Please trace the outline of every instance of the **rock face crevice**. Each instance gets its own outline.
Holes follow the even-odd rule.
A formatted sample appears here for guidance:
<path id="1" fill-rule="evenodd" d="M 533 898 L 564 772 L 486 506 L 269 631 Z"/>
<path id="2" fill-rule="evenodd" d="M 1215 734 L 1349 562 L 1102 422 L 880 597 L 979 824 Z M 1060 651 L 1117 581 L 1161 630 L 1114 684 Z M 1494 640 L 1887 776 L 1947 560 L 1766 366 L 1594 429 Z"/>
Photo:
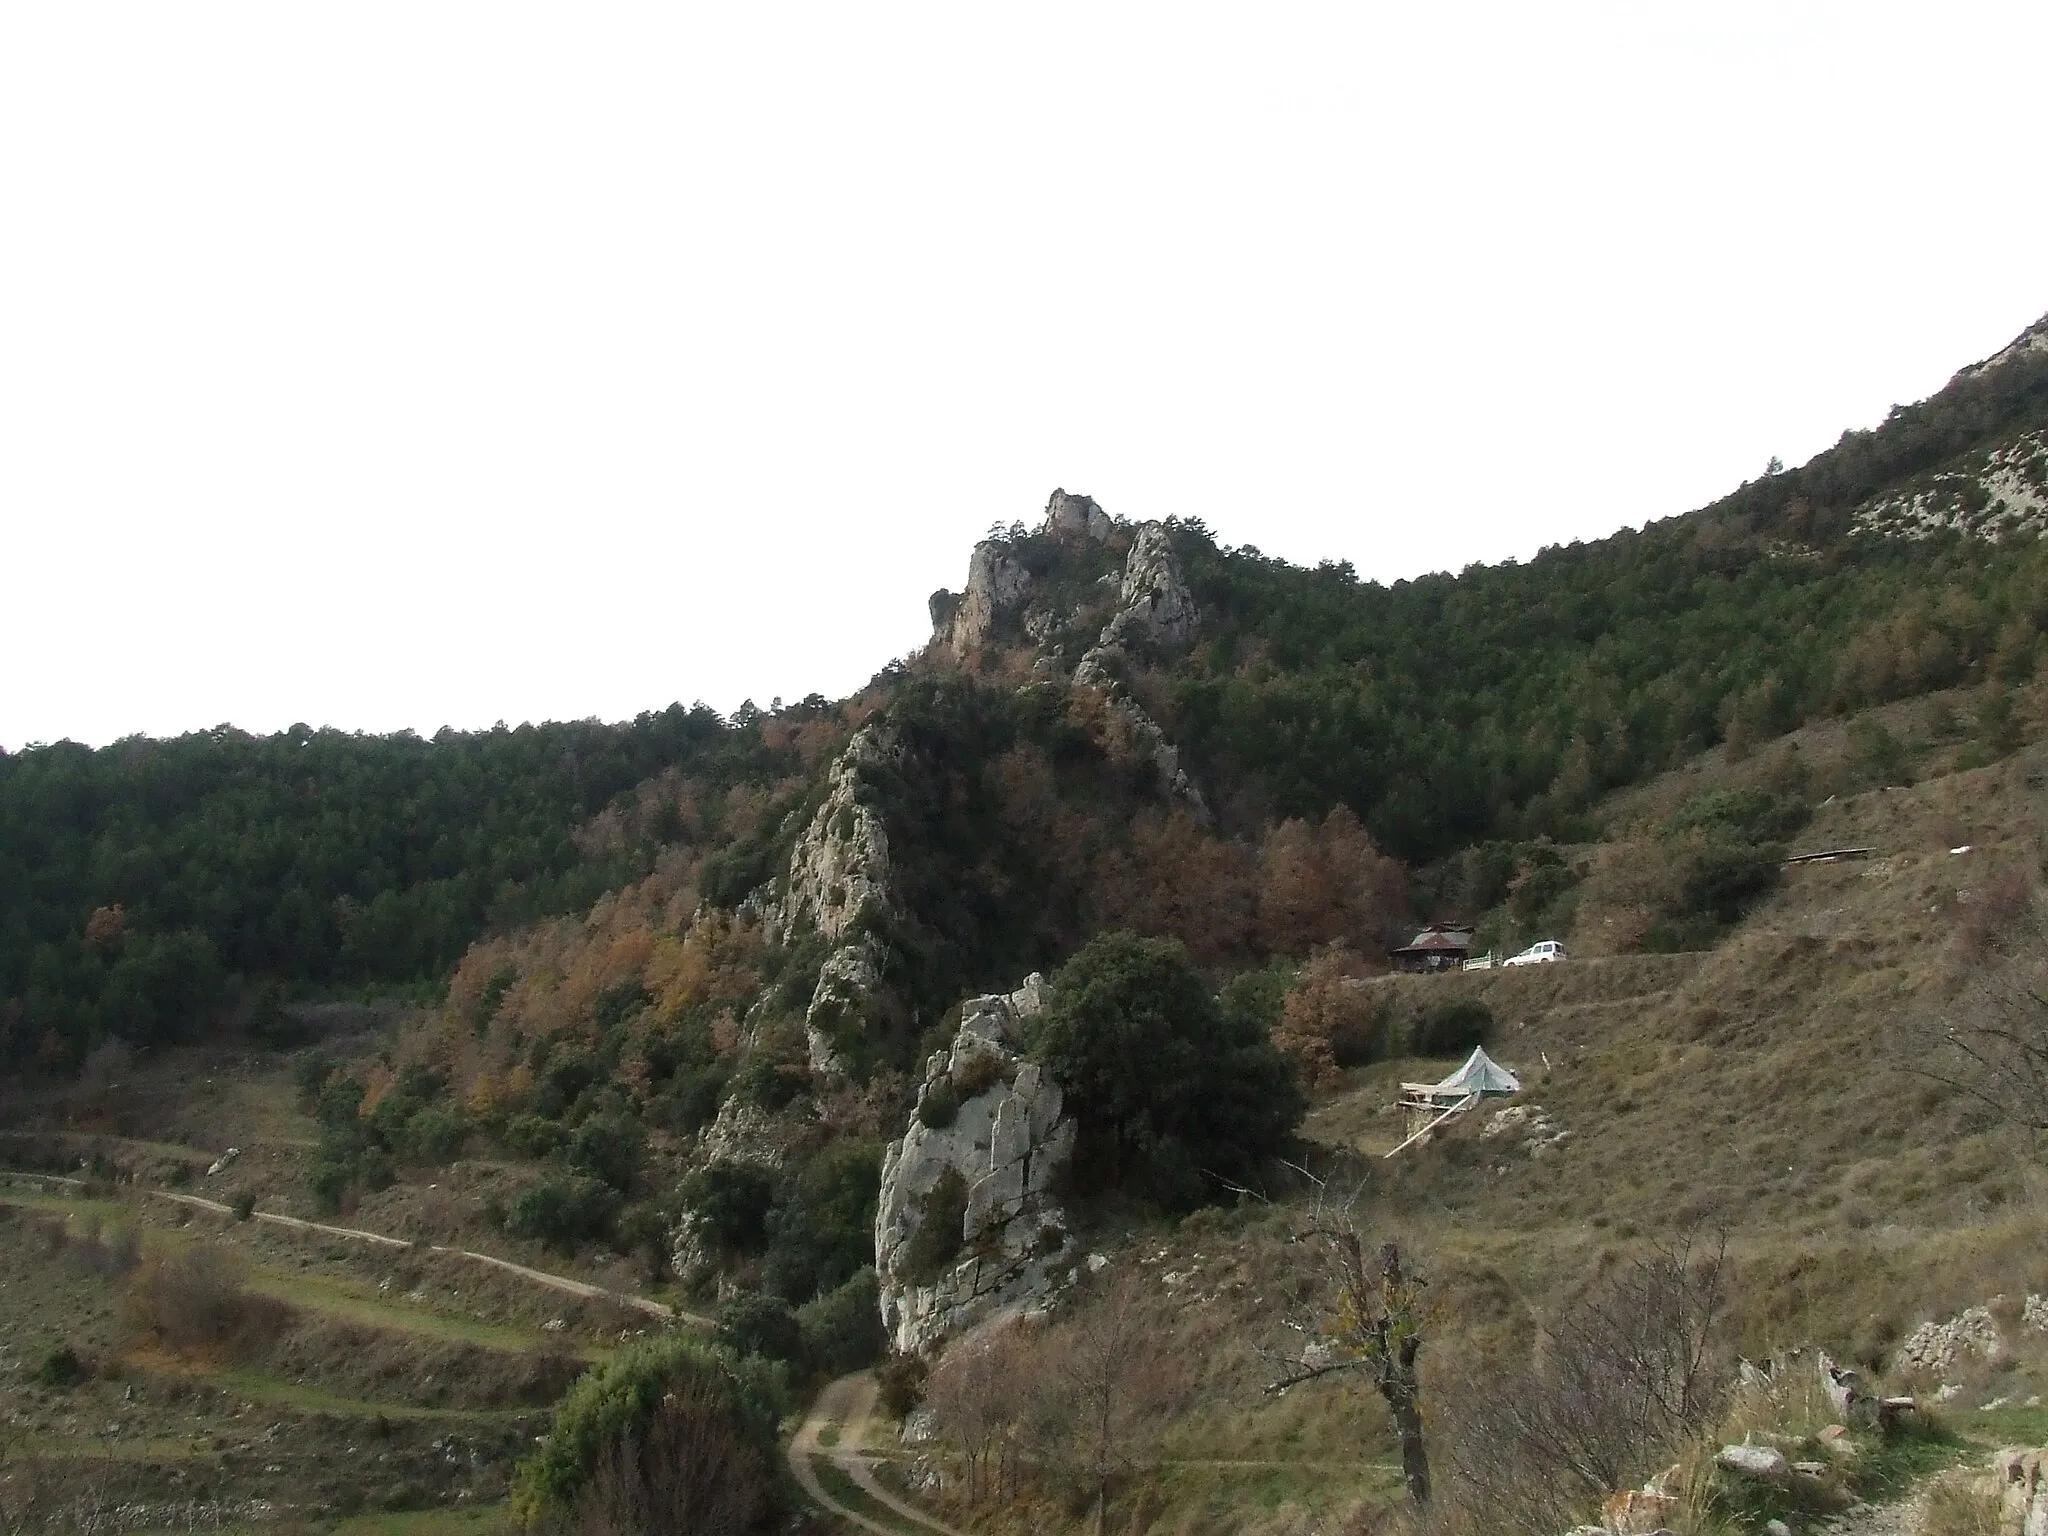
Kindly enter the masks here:
<path id="1" fill-rule="evenodd" d="M 1076 1126 L 1064 1110 L 1062 1088 L 1022 1055 L 1024 1023 L 1043 1006 L 1043 979 L 1034 974 L 1015 992 L 971 999 L 951 1048 L 930 1057 L 912 1124 L 885 1154 L 876 1222 L 876 1257 L 884 1327 L 898 1351 L 921 1353 L 998 1312 L 1027 1307 L 1054 1290 L 1053 1270 L 1073 1257 L 1066 1215 L 1052 1192 L 1072 1155 Z M 942 1185 L 965 1190 L 964 1208 L 933 1198 Z M 929 1222 L 948 1221 L 948 1231 L 926 1231 Z M 951 1113 L 933 1112 L 943 1098 Z"/>

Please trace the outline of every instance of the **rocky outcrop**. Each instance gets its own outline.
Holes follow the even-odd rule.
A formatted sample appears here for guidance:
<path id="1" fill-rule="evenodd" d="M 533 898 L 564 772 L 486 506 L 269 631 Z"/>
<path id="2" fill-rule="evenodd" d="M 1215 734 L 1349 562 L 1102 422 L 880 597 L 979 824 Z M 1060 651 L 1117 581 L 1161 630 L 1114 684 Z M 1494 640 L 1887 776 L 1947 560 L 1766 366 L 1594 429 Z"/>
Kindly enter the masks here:
<path id="1" fill-rule="evenodd" d="M 883 1324 L 898 1351 L 921 1353 L 1000 1311 L 1027 1307 L 1056 1287 L 1055 1271 L 1072 1269 L 1074 1257 L 1066 1216 L 1051 1191 L 1073 1150 L 1075 1126 L 1064 1112 L 1062 1088 L 1022 1056 L 1023 1026 L 1043 1004 L 1043 980 L 1034 974 L 1016 993 L 983 996 L 969 1002 L 952 1047 L 929 1058 L 917 1111 L 905 1135 L 885 1155 L 876 1223 L 876 1257 Z"/>
<path id="2" fill-rule="evenodd" d="M 966 658 L 993 638 L 1002 619 L 1022 608 L 1033 586 L 1030 572 L 1000 544 L 992 541 L 977 543 L 971 556 L 966 590 L 953 602 L 947 593 L 934 594 L 930 606 L 936 629 L 944 612 L 944 637 L 956 657 Z"/>
<path id="3" fill-rule="evenodd" d="M 1198 611 L 1165 527 L 1155 523 L 1141 526 L 1128 554 L 1119 592 L 1117 610 L 1075 669 L 1074 680 L 1084 685 L 1107 686 L 1112 683 L 1133 642 L 1148 641 L 1170 648 L 1182 648 L 1194 640 L 1199 626 Z"/>
<path id="4" fill-rule="evenodd" d="M 2010 538 L 2038 536 L 2048 525 L 2048 432 L 2036 431 L 2022 435 L 2005 445 L 1972 455 L 1958 467 L 1932 474 L 1912 488 L 1891 492 L 1865 503 L 1854 514 L 1852 525 L 1857 531 L 1915 540 L 1951 530 L 1997 542 Z"/>
<path id="5" fill-rule="evenodd" d="M 1127 558 L 1121 590 L 1119 611 L 1103 638 L 1103 644 L 1114 643 L 1111 631 L 1120 637 L 1140 629 L 1163 647 L 1180 648 L 1194 641 L 1198 625 L 1197 608 L 1165 526 L 1151 522 L 1140 529 Z"/>
<path id="6" fill-rule="evenodd" d="M 1072 675 L 1073 684 L 1106 691 L 1109 711 L 1118 721 L 1131 754 L 1152 760 L 1164 791 L 1205 811 L 1201 797 L 1181 765 L 1176 747 L 1139 703 L 1124 690 L 1120 674 L 1128 658 L 1127 644 L 1143 638 L 1177 648 L 1193 640 L 1199 620 L 1194 601 L 1165 529 L 1157 523 L 1141 527 L 1127 559 L 1119 594 L 1119 608 L 1102 631 L 1096 645 L 1083 654 Z"/>
<path id="7" fill-rule="evenodd" d="M 781 908 L 784 932 L 812 926 L 830 940 L 838 940 L 865 913 L 888 904 L 889 842 L 880 818 L 863 797 L 861 777 L 865 769 L 894 763 L 901 750 L 884 728 L 871 724 L 859 729 L 827 771 L 827 795 L 791 851 Z"/>
<path id="8" fill-rule="evenodd" d="M 871 724 L 857 732 L 827 772 L 828 793 L 792 849 L 782 900 L 771 925 L 779 938 L 812 928 L 836 946 L 824 961 L 804 1020 L 811 1071 L 826 1075 L 841 1070 L 831 1039 L 845 1017 L 859 1013 L 881 985 L 881 951 L 862 920 L 878 917 L 889 910 L 891 873 L 886 829 L 863 789 L 864 773 L 894 764 L 902 750 L 885 727 Z"/>
<path id="9" fill-rule="evenodd" d="M 1106 540 L 1114 530 L 1116 524 L 1092 498 L 1056 489 L 1049 500 L 1042 529 L 1044 533 L 1063 541 L 1091 540 L 1098 542 Z"/>

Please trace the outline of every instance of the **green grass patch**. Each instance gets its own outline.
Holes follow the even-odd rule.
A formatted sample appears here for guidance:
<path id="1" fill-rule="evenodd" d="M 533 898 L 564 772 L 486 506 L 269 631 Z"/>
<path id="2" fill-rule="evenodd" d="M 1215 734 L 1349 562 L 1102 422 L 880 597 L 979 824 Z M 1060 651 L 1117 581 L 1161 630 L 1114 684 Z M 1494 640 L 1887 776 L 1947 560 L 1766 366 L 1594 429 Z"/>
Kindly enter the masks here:
<path id="1" fill-rule="evenodd" d="M 813 1461 L 813 1467 L 820 1483 L 835 1500 L 847 1508 L 905 1536 L 933 1536 L 930 1528 L 906 1519 L 879 1501 L 853 1481 L 850 1475 L 828 1459 L 818 1458 Z"/>
<path id="2" fill-rule="evenodd" d="M 432 1407 L 354 1398 L 282 1379 L 249 1368 L 231 1367 L 214 1370 L 197 1369 L 189 1373 L 247 1399 L 309 1415 L 420 1421 L 513 1422 L 523 1418 L 545 1417 L 548 1408 L 475 1409 Z"/>
<path id="3" fill-rule="evenodd" d="M 1987 1412 L 1972 1413 L 1956 1427 L 1967 1438 L 1992 1447 L 2015 1445 L 2035 1446 L 2048 1444 L 2048 1408 L 2011 1406 Z"/>
<path id="4" fill-rule="evenodd" d="M 1874 1502 L 1900 1497 L 1920 1480 L 1962 1459 L 1974 1447 L 1946 1425 L 1938 1423 L 1922 1430 L 1900 1433 L 1887 1438 L 1863 1440 L 1864 1454 L 1857 1463 L 1855 1478 L 1858 1494 Z"/>
<path id="5" fill-rule="evenodd" d="M 249 1277 L 248 1289 L 307 1310 L 384 1331 L 482 1347 L 510 1353 L 529 1353 L 551 1339 L 536 1329 L 455 1316 L 388 1296 L 368 1284 L 332 1276 L 257 1268 Z M 561 1345 L 593 1360 L 605 1357 L 608 1351 L 565 1341 Z"/>
<path id="6" fill-rule="evenodd" d="M 81 1219 L 96 1217 L 103 1222 L 119 1222 L 129 1218 L 135 1207 L 116 1200 L 90 1197 L 83 1194 L 16 1185 L 0 1188 L 0 1203 L 39 1212 L 64 1214 Z"/>
<path id="7" fill-rule="evenodd" d="M 389 1513 L 364 1514 L 343 1519 L 325 1528 L 339 1536 L 492 1536 L 517 1529 L 508 1506 L 502 1502 L 459 1509 L 442 1509 Z"/>

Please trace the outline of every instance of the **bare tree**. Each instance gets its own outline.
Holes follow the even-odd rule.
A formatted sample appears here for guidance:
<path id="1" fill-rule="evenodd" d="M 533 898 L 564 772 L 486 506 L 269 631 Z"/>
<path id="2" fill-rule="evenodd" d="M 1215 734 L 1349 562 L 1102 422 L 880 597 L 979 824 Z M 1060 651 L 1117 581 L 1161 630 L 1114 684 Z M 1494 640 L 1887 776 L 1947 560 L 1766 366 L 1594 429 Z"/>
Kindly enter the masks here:
<path id="1" fill-rule="evenodd" d="M 1065 1402 L 1070 1444 L 1077 1468 L 1094 1488 L 1097 1532 L 1105 1529 L 1110 1488 L 1137 1464 L 1167 1410 L 1186 1382 L 1176 1355 L 1167 1349 L 1142 1304 L 1136 1278 L 1123 1275 L 1054 1332 L 1048 1343 L 1048 1358 Z"/>
<path id="2" fill-rule="evenodd" d="M 929 1377 L 924 1399 L 941 1432 L 958 1449 L 966 1463 L 969 1496 L 978 1498 L 991 1493 L 999 1499 L 1013 1486 L 1018 1461 L 1031 1427 L 1041 1363 L 1034 1329 L 1015 1323 L 958 1342 Z"/>
<path id="3" fill-rule="evenodd" d="M 1017 1322 L 956 1343 L 930 1377 L 926 1398 L 943 1434 L 965 1460 L 970 1496 L 1015 1494 L 1029 1468 L 1088 1489 L 1098 1531 L 1106 1526 L 1109 1505 L 1119 1485 L 1141 1469 L 1188 1384 L 1180 1356 L 1167 1347 L 1137 1278 L 1126 1274 L 1082 1300 L 1071 1316 L 1051 1326 Z"/>
<path id="4" fill-rule="evenodd" d="M 1724 1307 L 1725 1231 L 1704 1242 L 1695 1230 L 1634 1258 L 1562 1308 L 1541 1334 L 1538 1356 L 1516 1367 L 1490 1369 L 1463 1392 L 1452 1416 L 1451 1467 L 1464 1495 L 1494 1520 L 1537 1526 L 1569 1522 L 1575 1511 L 1643 1478 L 1711 1423 L 1723 1407 L 1722 1381 L 1711 1353 Z"/>
<path id="5" fill-rule="evenodd" d="M 1982 976 L 1935 1016 L 1933 1031 L 1940 1049 L 1915 1064 L 1915 1071 L 1977 1099 L 2008 1122 L 2037 1134 L 2048 1130 L 2048 964 L 2032 958 L 2008 960 Z"/>
<path id="6" fill-rule="evenodd" d="M 1405 1264 L 1397 1244 L 1387 1241 L 1371 1251 L 1353 1216 L 1357 1193 L 1340 1205 L 1330 1203 L 1327 1184 L 1315 1179 L 1318 1194 L 1306 1224 L 1296 1240 L 1313 1246 L 1334 1295 L 1327 1310 L 1311 1323 L 1297 1320 L 1292 1325 L 1307 1340 L 1298 1351 L 1279 1357 L 1280 1374 L 1264 1390 L 1274 1396 L 1302 1383 L 1342 1372 L 1363 1372 L 1386 1401 L 1400 1442 L 1404 1483 L 1415 1505 L 1426 1506 L 1431 1498 L 1431 1473 L 1424 1435 L 1417 1361 L 1423 1342 L 1425 1281 Z"/>

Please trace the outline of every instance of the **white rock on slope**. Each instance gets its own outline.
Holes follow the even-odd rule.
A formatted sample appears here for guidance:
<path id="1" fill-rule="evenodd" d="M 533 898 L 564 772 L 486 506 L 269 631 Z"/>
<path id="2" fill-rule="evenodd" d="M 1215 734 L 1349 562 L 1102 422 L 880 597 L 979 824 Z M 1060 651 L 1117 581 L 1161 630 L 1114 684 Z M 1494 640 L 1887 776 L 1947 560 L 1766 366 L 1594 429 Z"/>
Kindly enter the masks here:
<path id="1" fill-rule="evenodd" d="M 972 999 L 951 1048 L 930 1057 L 919 1105 L 947 1082 L 985 1085 L 962 1099 L 950 1123 L 934 1128 L 918 1117 L 885 1155 L 876 1224 L 876 1256 L 883 1323 L 897 1350 L 922 1353 L 1001 1310 L 1021 1310 L 1054 1288 L 1053 1270 L 1072 1261 L 1066 1217 L 1050 1190 L 1071 1156 L 1075 1129 L 1059 1086 L 1021 1055 L 1023 1023 L 1043 1006 L 1043 979 L 1034 975 L 1016 992 Z M 949 1171 L 967 1186 L 956 1257 L 936 1276 L 908 1275 L 908 1259 L 926 1216 L 926 1198 Z"/>

